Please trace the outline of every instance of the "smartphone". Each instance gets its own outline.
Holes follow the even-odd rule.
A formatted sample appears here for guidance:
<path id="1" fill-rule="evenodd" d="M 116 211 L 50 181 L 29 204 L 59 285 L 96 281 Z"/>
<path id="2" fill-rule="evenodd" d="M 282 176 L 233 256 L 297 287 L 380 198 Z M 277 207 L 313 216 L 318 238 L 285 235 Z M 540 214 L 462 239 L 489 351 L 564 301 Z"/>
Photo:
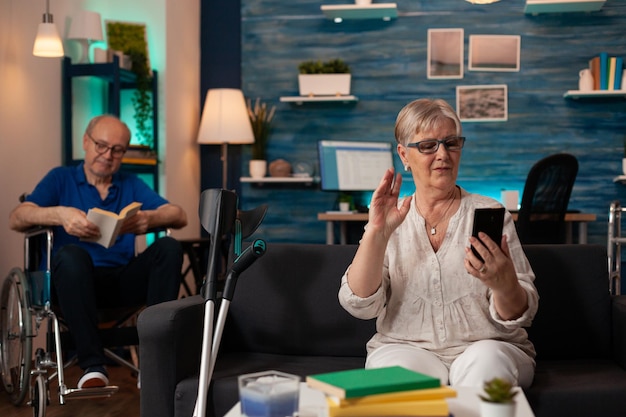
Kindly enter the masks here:
<path id="1" fill-rule="evenodd" d="M 495 242 L 499 245 L 502 237 L 505 208 L 501 207 L 502 208 L 481 208 L 475 209 L 473 225 L 472 236 L 478 238 L 478 232 L 482 232 L 486 234 Z M 471 248 L 474 254 L 483 262 L 482 258 L 478 253 L 473 246 Z"/>

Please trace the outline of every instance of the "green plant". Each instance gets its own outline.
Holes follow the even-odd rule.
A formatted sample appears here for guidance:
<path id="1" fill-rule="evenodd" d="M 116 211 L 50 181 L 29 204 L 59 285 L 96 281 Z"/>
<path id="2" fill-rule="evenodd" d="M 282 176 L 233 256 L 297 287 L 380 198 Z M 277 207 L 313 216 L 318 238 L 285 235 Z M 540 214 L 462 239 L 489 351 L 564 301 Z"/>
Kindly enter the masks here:
<path id="1" fill-rule="evenodd" d="M 267 143 L 271 129 L 271 125 L 275 112 L 275 105 L 268 109 L 267 103 L 261 102 L 260 98 L 257 98 L 253 106 L 250 99 L 247 100 L 247 107 L 255 141 L 252 145 L 252 159 L 259 160 L 266 160 L 266 149 Z"/>
<path id="2" fill-rule="evenodd" d="M 335 59 L 328 61 L 324 62 L 320 61 L 305 61 L 299 64 L 298 70 L 300 74 L 318 74 L 341 73 L 350 73 L 350 68 L 345 62 L 340 59 Z"/>
<path id="3" fill-rule="evenodd" d="M 494 378 L 484 383 L 483 388 L 485 395 L 478 395 L 484 401 L 494 403 L 512 403 L 517 393 L 514 389 L 513 385 L 507 380 L 500 378 Z"/>
<path id="4" fill-rule="evenodd" d="M 114 50 L 121 51 L 130 57 L 132 64 L 131 70 L 136 76 L 136 91 L 131 99 L 135 112 L 134 116 L 136 124 L 138 139 L 138 144 L 153 147 L 152 125 L 151 121 L 152 111 L 152 99 L 151 95 L 152 79 L 152 75 L 147 54 L 148 49 L 145 32 L 145 25 L 141 24 L 118 22 L 107 22 L 107 35 L 109 47 Z"/>

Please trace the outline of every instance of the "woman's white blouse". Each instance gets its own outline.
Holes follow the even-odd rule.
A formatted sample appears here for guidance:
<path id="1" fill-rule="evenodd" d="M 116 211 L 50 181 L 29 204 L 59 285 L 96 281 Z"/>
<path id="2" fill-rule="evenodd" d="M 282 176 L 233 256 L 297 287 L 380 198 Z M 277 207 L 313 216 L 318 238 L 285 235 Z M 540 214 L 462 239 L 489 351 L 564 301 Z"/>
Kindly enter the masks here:
<path id="1" fill-rule="evenodd" d="M 478 279 L 466 272 L 463 261 L 472 230 L 474 208 L 502 206 L 496 200 L 461 190 L 462 200 L 459 208 L 449 221 L 444 240 L 439 250 L 435 253 L 428 238 L 424 220 L 415 208 L 415 198 L 404 222 L 396 229 L 387 246 L 382 274 L 382 283 L 377 292 L 366 298 L 357 297 L 351 290 L 347 281 L 347 270 L 343 277 L 339 295 L 340 304 L 353 316 L 364 319 L 377 318 L 377 332 L 367 344 L 368 352 L 386 343 L 405 343 L 426 349 L 438 355 L 448 365 L 472 342 L 485 339 L 503 340 L 519 347 L 531 357 L 535 356 L 534 348 L 523 327 L 529 327 L 538 307 L 538 294 L 533 282 L 535 277 L 519 241 L 511 215 L 506 212 L 503 232 L 506 236 L 510 251 L 520 283 L 528 295 L 528 308 L 521 317 L 515 320 L 502 320 L 496 312 L 490 290 Z"/>

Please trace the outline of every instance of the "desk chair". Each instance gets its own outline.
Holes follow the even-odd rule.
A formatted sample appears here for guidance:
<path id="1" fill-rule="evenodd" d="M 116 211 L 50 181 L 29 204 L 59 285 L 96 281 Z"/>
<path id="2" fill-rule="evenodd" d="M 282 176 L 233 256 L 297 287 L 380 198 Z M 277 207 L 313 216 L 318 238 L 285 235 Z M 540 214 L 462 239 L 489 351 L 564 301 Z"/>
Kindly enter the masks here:
<path id="1" fill-rule="evenodd" d="M 528 174 L 524 189 L 516 226 L 520 241 L 524 244 L 546 244 L 565 243 L 566 233 L 565 216 L 578 169 L 578 161 L 573 155 L 565 153 L 559 153 L 544 158 L 533 165 Z"/>

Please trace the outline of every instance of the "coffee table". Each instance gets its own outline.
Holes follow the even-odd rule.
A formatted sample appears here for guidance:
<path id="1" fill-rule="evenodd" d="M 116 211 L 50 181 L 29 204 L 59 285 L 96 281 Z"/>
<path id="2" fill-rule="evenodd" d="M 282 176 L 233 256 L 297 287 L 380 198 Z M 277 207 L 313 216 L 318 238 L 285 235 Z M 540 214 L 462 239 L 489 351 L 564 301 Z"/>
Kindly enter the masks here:
<path id="1" fill-rule="evenodd" d="M 480 402 L 478 395 L 479 389 L 472 387 L 453 387 L 457 392 L 457 397 L 448 399 L 450 413 L 456 417 L 480 417 L 480 413 L 479 406 Z M 327 417 L 324 394 L 321 391 L 310 388 L 305 383 L 301 383 L 300 390 L 300 417 Z M 516 397 L 517 404 L 515 417 L 535 417 L 522 390 L 518 388 L 519 392 Z M 241 417 L 240 403 L 238 401 L 228 412 L 224 417 Z"/>

